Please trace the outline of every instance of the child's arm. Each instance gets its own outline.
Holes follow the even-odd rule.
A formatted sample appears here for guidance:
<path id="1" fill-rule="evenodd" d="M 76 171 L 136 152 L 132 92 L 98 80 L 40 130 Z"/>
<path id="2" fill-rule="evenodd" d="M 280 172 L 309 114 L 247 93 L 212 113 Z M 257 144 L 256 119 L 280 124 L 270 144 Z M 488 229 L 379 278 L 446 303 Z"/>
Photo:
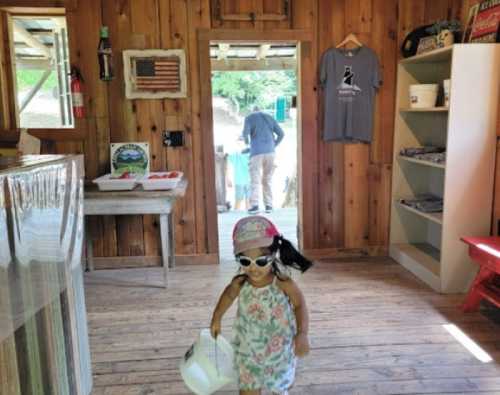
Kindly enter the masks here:
<path id="1" fill-rule="evenodd" d="M 289 298 L 291 303 L 294 308 L 297 325 L 297 334 L 295 338 L 295 354 L 299 357 L 307 355 L 310 349 L 308 337 L 309 323 L 309 317 L 306 302 L 302 292 L 297 285 L 291 278 L 285 281 L 277 281 L 280 287 Z"/>
<path id="2" fill-rule="evenodd" d="M 211 334 L 215 339 L 221 330 L 221 320 L 223 316 L 238 296 L 242 285 L 245 280 L 244 276 L 238 276 L 233 279 L 231 283 L 227 286 L 220 297 L 212 316 L 211 325 Z"/>

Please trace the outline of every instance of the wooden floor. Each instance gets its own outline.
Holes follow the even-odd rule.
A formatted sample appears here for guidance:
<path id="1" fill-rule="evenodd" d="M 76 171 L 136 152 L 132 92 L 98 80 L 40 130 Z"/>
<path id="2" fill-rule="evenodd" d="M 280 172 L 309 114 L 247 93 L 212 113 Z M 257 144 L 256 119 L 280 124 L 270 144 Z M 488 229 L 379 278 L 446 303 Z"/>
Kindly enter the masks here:
<path id="1" fill-rule="evenodd" d="M 318 264 L 309 272 L 297 279 L 306 295 L 311 317 L 310 333 L 312 348 L 310 356 L 299 362 L 296 383 L 290 394 L 500 394 L 500 327 L 480 313 L 463 315 L 459 309 L 463 296 L 442 296 L 433 292 L 398 265 L 387 259 L 366 260 L 362 261 L 347 260 Z M 157 268 L 94 272 L 86 275 L 86 292 L 94 376 L 94 395 L 188 394 L 178 370 L 179 360 L 202 327 L 207 327 L 216 298 L 236 270 L 231 264 L 216 266 L 181 266 L 172 271 L 169 290 L 154 287 L 162 284 L 161 270 Z M 482 363 L 446 330 L 446 325 L 456 326 L 488 353 L 493 361 Z M 223 334 L 229 338 L 234 307 L 223 321 Z M 233 387 L 217 394 L 237 394 Z"/>

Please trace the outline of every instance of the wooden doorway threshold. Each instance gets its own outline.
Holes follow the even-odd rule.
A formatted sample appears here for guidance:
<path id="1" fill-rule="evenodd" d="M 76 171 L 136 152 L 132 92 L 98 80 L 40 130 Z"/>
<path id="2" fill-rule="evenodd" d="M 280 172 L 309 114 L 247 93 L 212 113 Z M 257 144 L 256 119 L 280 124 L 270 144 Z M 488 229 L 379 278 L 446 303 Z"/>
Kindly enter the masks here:
<path id="1" fill-rule="evenodd" d="M 315 130 L 316 120 L 316 113 L 312 111 L 301 111 L 301 103 L 314 103 L 315 92 L 312 88 L 315 84 L 315 54 L 313 50 L 313 32 L 309 30 L 277 30 L 263 31 L 232 29 L 198 29 L 198 47 L 200 74 L 200 99 L 202 104 L 200 112 L 200 119 L 202 139 L 203 180 L 206 199 L 206 218 L 208 238 L 208 248 L 210 252 L 218 251 L 218 231 L 215 182 L 215 167 L 213 149 L 213 120 L 210 55 L 210 43 L 253 42 L 294 42 L 297 47 L 297 91 L 297 129 L 299 153 L 297 160 L 298 198 L 298 239 L 299 247 L 313 245 L 312 233 L 305 234 L 302 229 L 313 224 L 312 210 L 308 210 L 306 216 L 303 208 L 312 203 L 314 199 L 315 189 L 309 187 L 313 177 L 307 177 L 309 181 L 306 187 L 302 181 L 303 175 L 318 174 L 311 169 L 314 165 L 311 160 L 303 160 L 312 149 L 303 145 L 303 130 Z"/>

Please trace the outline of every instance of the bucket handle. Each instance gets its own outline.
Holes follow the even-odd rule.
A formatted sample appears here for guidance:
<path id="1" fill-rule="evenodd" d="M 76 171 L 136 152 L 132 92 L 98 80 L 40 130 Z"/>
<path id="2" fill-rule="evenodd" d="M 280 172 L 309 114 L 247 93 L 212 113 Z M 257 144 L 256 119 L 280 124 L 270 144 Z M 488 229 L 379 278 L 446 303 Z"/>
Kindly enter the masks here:
<path id="1" fill-rule="evenodd" d="M 220 376 L 218 362 L 218 355 L 217 348 L 218 350 L 217 343 L 217 336 L 215 339 L 214 345 L 215 357 L 215 361 L 217 376 Z"/>

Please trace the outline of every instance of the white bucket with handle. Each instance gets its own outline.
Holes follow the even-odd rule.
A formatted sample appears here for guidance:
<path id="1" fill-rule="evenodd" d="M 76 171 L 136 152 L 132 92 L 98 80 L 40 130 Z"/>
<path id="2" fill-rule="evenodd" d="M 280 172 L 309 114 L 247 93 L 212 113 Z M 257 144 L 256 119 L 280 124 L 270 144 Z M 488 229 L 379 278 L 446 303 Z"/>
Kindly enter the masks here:
<path id="1" fill-rule="evenodd" d="M 198 340 L 189 348 L 180 364 L 180 369 L 182 377 L 187 387 L 197 395 L 210 395 L 224 386 L 232 382 L 236 382 L 237 376 L 234 367 L 234 352 L 231 345 L 225 338 L 220 335 L 215 340 L 208 329 L 203 329 L 200 334 Z"/>
<path id="2" fill-rule="evenodd" d="M 435 107 L 437 98 L 439 85 L 437 84 L 418 84 L 409 86 L 410 106 L 412 108 L 428 108 Z"/>

